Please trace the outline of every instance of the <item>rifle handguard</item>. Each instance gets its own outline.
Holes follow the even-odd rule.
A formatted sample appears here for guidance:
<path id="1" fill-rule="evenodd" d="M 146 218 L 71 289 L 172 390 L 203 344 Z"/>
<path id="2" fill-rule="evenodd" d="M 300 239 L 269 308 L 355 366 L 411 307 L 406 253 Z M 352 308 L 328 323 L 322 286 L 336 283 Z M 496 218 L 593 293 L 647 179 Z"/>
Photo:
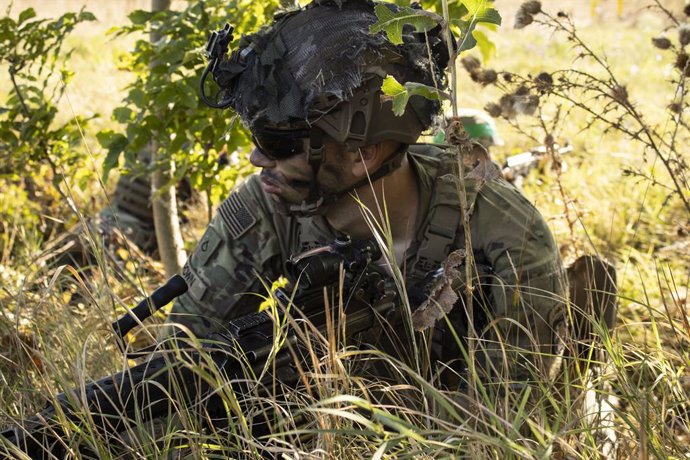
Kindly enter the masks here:
<path id="1" fill-rule="evenodd" d="M 82 425 L 84 412 L 88 413 L 90 429 L 105 437 L 122 432 L 130 421 L 149 420 L 170 414 L 173 401 L 182 401 L 184 407 L 192 406 L 209 417 L 209 423 L 229 424 L 233 414 L 228 414 L 220 400 L 220 393 L 193 369 L 205 356 L 193 349 L 179 355 L 162 353 L 143 363 L 60 395 L 39 414 L 0 432 L 0 452 L 0 458 L 6 443 L 36 459 L 61 457 L 68 445 L 61 439 L 69 437 L 62 428 L 59 412 L 72 424 Z M 275 349 L 274 322 L 265 310 L 232 320 L 223 331 L 212 334 L 204 344 L 204 349 L 212 361 L 211 365 L 237 393 L 245 390 L 247 376 L 262 375 L 261 385 L 268 385 L 273 378 L 288 386 L 299 380 L 299 373 L 293 363 L 295 357 L 287 350 L 300 345 L 300 337 L 293 324 L 287 324 L 286 341 L 273 357 L 273 371 L 263 374 L 265 363 Z M 304 253 L 293 258 L 313 267 L 327 268 L 329 273 L 315 273 L 314 282 L 321 282 L 344 269 L 345 275 L 342 302 L 335 300 L 328 309 L 343 308 L 345 325 L 348 337 L 353 337 L 374 327 L 396 307 L 395 293 L 387 290 L 380 273 L 368 271 L 368 263 L 381 253 L 372 242 L 351 242 L 345 239 L 334 242 L 329 249 Z M 327 335 L 329 320 L 336 312 L 326 310 L 323 299 L 323 285 L 316 284 L 307 289 L 299 288 L 293 295 L 280 289 L 276 294 L 282 304 L 296 304 L 295 313 L 317 327 L 321 335 Z M 187 290 L 187 283 L 177 274 L 121 319 L 112 324 L 119 338 L 156 310 Z M 270 432 L 269 421 L 260 421 L 252 428 L 256 437 Z M 317 263 L 318 259 L 326 255 L 329 261 L 334 252 L 340 255 L 338 263 Z"/>
<path id="2" fill-rule="evenodd" d="M 151 295 L 143 300 L 119 319 L 112 323 L 112 327 L 117 335 L 120 347 L 124 348 L 122 341 L 125 335 L 144 320 L 149 317 L 158 310 L 169 303 L 176 298 L 185 293 L 188 289 L 188 285 L 182 276 L 178 275 L 174 275 L 162 286 L 154 291 Z"/>

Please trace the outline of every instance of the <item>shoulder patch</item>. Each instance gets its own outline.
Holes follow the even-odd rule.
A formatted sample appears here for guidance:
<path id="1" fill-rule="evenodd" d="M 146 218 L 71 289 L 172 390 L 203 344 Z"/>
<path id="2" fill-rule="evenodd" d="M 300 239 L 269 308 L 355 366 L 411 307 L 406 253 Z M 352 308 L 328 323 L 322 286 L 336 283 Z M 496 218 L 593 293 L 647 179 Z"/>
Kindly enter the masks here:
<path id="1" fill-rule="evenodd" d="M 250 228 L 256 224 L 257 220 L 244 201 L 237 192 L 233 192 L 219 207 L 219 213 L 223 221 L 229 229 L 231 236 L 235 239 L 239 238 L 247 232 Z"/>
<path id="2" fill-rule="evenodd" d="M 195 274 L 189 266 L 189 264 L 185 264 L 182 275 L 187 283 L 189 288 L 187 292 L 195 301 L 200 302 L 202 301 L 208 289 L 204 282 Z"/>
<path id="3" fill-rule="evenodd" d="M 188 286 L 192 284 L 194 280 L 194 276 L 192 273 L 188 263 L 184 263 L 186 264 L 183 267 L 183 271 L 182 276 L 186 282 Z"/>
<path id="4" fill-rule="evenodd" d="M 206 232 L 197 246 L 194 253 L 194 257 L 196 258 L 195 265 L 198 266 L 205 266 L 209 260 L 216 252 L 222 241 L 221 237 L 212 226 L 209 226 Z"/>

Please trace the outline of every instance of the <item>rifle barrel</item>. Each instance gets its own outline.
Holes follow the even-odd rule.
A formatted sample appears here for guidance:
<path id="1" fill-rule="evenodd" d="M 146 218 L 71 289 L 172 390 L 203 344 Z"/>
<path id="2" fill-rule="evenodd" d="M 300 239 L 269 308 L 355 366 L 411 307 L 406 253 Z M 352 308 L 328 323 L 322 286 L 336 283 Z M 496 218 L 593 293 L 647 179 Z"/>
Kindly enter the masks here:
<path id="1" fill-rule="evenodd" d="M 157 289 L 148 297 L 143 300 L 135 307 L 129 311 L 118 320 L 112 323 L 112 327 L 120 340 L 130 331 L 141 322 L 152 315 L 156 311 L 169 303 L 177 297 L 185 293 L 188 289 L 188 285 L 182 276 L 176 274 L 169 279 L 164 285 Z"/>

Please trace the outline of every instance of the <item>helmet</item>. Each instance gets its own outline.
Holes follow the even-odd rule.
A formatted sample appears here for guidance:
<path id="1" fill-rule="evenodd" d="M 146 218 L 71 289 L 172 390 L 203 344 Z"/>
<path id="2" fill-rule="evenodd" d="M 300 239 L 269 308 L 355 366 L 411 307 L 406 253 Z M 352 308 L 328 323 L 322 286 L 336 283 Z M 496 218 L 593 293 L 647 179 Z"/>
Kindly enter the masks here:
<path id="1" fill-rule="evenodd" d="M 402 144 L 413 144 L 422 132 L 429 127 L 440 104 L 419 96 L 412 96 L 402 117 L 393 113 L 391 99 L 383 96 L 380 88 L 386 75 L 391 75 L 401 82 L 413 81 L 433 86 L 435 82 L 444 82 L 443 73 L 449 59 L 445 43 L 440 36 L 440 27 L 425 34 L 403 29 L 403 45 L 393 45 L 382 33 L 370 33 L 370 26 L 378 21 L 373 8 L 378 4 L 368 0 L 316 0 L 305 7 L 277 15 L 272 24 L 256 33 L 241 38 L 237 49 L 227 56 L 227 45 L 232 38 L 227 29 L 224 43 L 216 47 L 213 36 L 209 42 L 209 53 L 212 59 L 202 78 L 202 99 L 213 107 L 231 107 L 238 113 L 259 144 L 282 145 L 281 154 L 287 156 L 306 150 L 315 175 L 321 162 L 322 138 L 324 134 L 351 150 L 392 139 Z M 220 89 L 212 102 L 205 94 L 204 79 L 210 72 Z M 381 3 L 394 11 L 398 9 L 394 4 Z"/>
<path id="2" fill-rule="evenodd" d="M 493 146 L 500 146 L 505 144 L 498 134 L 495 122 L 489 114 L 481 110 L 465 108 L 458 109 L 458 116 L 465 130 L 471 139 L 481 144 L 486 148 Z M 434 138 L 434 142 L 439 143 L 445 142 L 445 134 L 441 130 Z M 446 118 L 451 118 L 452 114 L 446 112 Z"/>

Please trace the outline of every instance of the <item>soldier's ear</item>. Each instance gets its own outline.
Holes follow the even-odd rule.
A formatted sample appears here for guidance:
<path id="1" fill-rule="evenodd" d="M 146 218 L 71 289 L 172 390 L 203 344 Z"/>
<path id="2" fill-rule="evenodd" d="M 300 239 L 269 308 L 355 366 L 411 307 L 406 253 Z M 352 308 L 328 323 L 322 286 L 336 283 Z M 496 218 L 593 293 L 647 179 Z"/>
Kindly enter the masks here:
<path id="1" fill-rule="evenodd" d="M 351 155 L 354 155 L 354 161 L 352 167 L 353 168 L 352 173 L 358 178 L 362 179 L 374 173 L 379 168 L 386 158 L 386 149 L 383 143 L 379 143 L 372 145 L 360 148 L 355 152 L 350 152 Z"/>

